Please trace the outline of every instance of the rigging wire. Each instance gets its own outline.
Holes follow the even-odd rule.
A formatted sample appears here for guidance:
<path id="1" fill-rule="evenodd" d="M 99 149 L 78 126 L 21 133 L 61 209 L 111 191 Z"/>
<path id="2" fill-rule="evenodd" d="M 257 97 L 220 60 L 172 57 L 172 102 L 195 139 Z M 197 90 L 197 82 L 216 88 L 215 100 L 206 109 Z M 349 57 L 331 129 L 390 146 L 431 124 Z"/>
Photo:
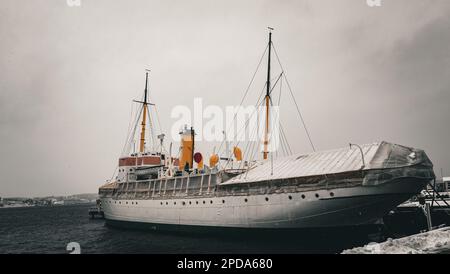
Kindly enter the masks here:
<path id="1" fill-rule="evenodd" d="M 286 156 L 292 154 L 291 150 L 290 152 L 290 147 L 287 139 L 284 133 L 283 127 L 281 122 L 281 118 L 279 115 L 280 113 L 278 112 L 278 118 L 280 129 L 279 133 L 280 141 L 282 152 Z M 270 102 L 273 107 L 273 102 L 271 98 L 270 101 Z M 272 132 L 274 132 L 274 128 L 272 126 L 271 131 Z"/>
<path id="2" fill-rule="evenodd" d="M 149 138 L 151 141 L 152 146 L 152 150 L 154 151 L 156 150 L 155 145 L 156 138 L 154 130 L 152 125 L 154 124 L 152 119 L 152 115 L 150 115 L 150 109 L 151 109 L 147 104 L 147 116 L 149 120 Z"/>
<path id="3" fill-rule="evenodd" d="M 134 123 L 134 114 L 133 116 L 134 110 L 134 104 L 135 103 L 131 102 L 131 108 L 129 123 L 127 132 L 127 136 L 121 153 L 121 156 L 124 155 L 126 147 L 128 143 L 129 138 L 131 131 L 131 127 Z"/>
<path id="4" fill-rule="evenodd" d="M 259 96 L 258 100 L 256 104 L 256 107 L 260 106 L 259 105 L 261 100 L 262 103 L 263 93 L 264 95 L 264 90 L 266 87 L 267 83 L 266 83 L 263 88 Z M 255 111 L 251 113 L 250 117 L 249 117 L 244 125 L 244 127 L 240 130 L 247 128 L 248 125 L 251 118 L 256 111 L 257 113 L 257 107 L 256 110 Z M 230 160 L 232 156 L 233 152 L 230 151 L 229 153 L 230 153 L 227 158 L 228 158 L 226 163 L 225 164 L 226 167 L 230 161 Z M 240 140 L 238 140 L 235 146 L 238 146 L 240 142 Z M 237 134 L 241 131 L 239 130 L 238 129 Z M 238 113 L 236 113 L 235 118 L 237 114 Z M 234 121 L 233 124 L 234 126 Z"/>
<path id="5" fill-rule="evenodd" d="M 158 128 L 160 135 L 163 131 L 162 130 L 162 125 L 160 119 L 159 113 L 157 108 L 156 105 L 153 105 L 155 112 L 158 124 Z M 150 98 L 151 102 L 153 102 L 153 101 L 150 96 L 150 95 L 147 96 Z"/>
<path id="6" fill-rule="evenodd" d="M 141 107 L 138 113 L 139 113 L 139 114 L 136 115 L 136 119 L 134 128 L 131 135 L 128 143 L 130 144 L 130 148 L 131 148 L 131 144 L 134 138 L 135 138 L 136 132 L 137 129 L 139 124 L 139 120 L 140 114 L 142 111 L 143 110 L 143 106 L 141 106 Z"/>
<path id="7" fill-rule="evenodd" d="M 248 152 L 247 162 L 253 159 L 253 153 L 255 145 L 256 141 L 251 141 L 254 135 L 256 140 L 258 137 L 259 130 L 259 126 L 255 126 L 252 131 L 251 131 L 249 136 L 249 140 L 247 143 L 244 151 Z M 242 161 L 238 168 L 242 168 L 243 166 L 243 162 Z M 257 107 L 258 107 L 262 104 L 258 104 Z M 264 89 L 261 91 L 264 92 Z M 244 155 L 244 159 L 246 158 Z M 256 115 L 259 116 L 259 114 Z M 258 111 L 257 109 L 256 111 Z M 265 86 L 264 87 L 265 89 Z"/>
<path id="8" fill-rule="evenodd" d="M 258 106 L 262 105 L 262 95 L 264 94 L 264 90 L 267 86 L 267 82 L 266 82 L 258 98 L 256 105 L 256 112 L 258 112 Z M 237 131 L 237 135 L 243 128 L 244 130 L 246 129 L 248 125 L 250 120 L 255 112 L 253 112 L 247 120 L 244 126 L 244 127 Z M 275 88 L 279 80 L 281 79 L 282 73 L 277 77 L 277 79 L 272 87 L 269 92 L 270 95 Z M 228 159 L 225 165 L 227 165 L 231 158 L 232 154 L 231 150 L 229 153 Z M 237 141 L 236 145 L 234 146 L 238 146 L 240 142 L 241 141 Z M 259 129 L 259 118 L 257 125 Z M 235 116 L 236 117 L 237 113 Z"/>
<path id="9" fill-rule="evenodd" d="M 316 151 L 309 132 L 307 128 L 306 124 L 301 113 L 299 106 L 296 101 L 295 97 L 293 93 L 290 85 L 283 67 L 281 63 L 280 59 L 278 55 L 275 47 L 272 42 L 272 46 L 274 50 L 277 60 L 282 70 L 283 73 L 284 71 L 284 77 L 292 98 L 296 107 L 298 113 L 302 123 L 307 136 L 313 151 Z"/>
<path id="10" fill-rule="evenodd" d="M 266 45 L 265 49 L 260 59 L 256 69 L 247 87 L 243 97 L 239 105 L 240 106 L 242 105 L 248 93 L 253 82 L 261 64 L 269 46 L 270 45 Z M 218 150 L 219 153 L 224 143 L 225 141 L 226 143 L 226 139 L 224 139 L 221 143 Z M 236 113 L 232 121 L 232 125 L 234 125 L 234 120 L 236 119 L 237 113 Z M 229 129 L 231 126 L 231 125 L 227 128 Z"/>
<path id="11" fill-rule="evenodd" d="M 285 143 L 287 150 L 290 153 L 287 155 L 292 155 L 292 151 L 289 143 L 287 139 L 287 137 L 284 130 L 283 126 L 282 126 L 280 122 L 281 134 L 282 132 L 282 137 L 284 137 L 284 139 L 286 143 Z"/>
<path id="12" fill-rule="evenodd" d="M 279 95 L 278 99 L 277 106 L 280 106 L 281 100 L 282 87 L 282 83 L 283 79 L 281 78 L 280 84 Z M 278 149 L 276 152 L 276 156 L 278 157 Z M 281 127 L 281 123 L 280 121 L 280 125 Z"/>
<path id="13" fill-rule="evenodd" d="M 129 139 L 135 137 L 133 136 L 130 137 L 131 133 L 132 130 L 131 129 L 132 124 L 135 124 L 133 132 L 135 132 L 135 130 L 138 124 L 137 125 L 138 117 L 139 117 L 137 114 L 133 120 L 134 106 L 133 108 L 134 104 L 132 101 L 131 105 L 131 109 L 129 123 L 126 140 L 121 152 L 121 156 L 122 156 L 126 153 L 127 147 L 127 146 L 131 140 Z M 110 180 L 111 181 L 116 173 L 118 168 L 117 164 L 116 166 Z"/>

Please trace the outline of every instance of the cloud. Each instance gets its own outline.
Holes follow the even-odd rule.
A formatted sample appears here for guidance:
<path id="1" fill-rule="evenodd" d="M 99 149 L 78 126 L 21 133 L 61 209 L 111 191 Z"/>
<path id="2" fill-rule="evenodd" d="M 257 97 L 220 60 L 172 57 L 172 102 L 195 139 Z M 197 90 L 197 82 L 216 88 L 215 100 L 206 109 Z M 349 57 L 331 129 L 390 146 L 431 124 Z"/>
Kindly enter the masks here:
<path id="1" fill-rule="evenodd" d="M 173 121 L 169 116 L 172 106 L 181 104 L 191 106 L 195 97 L 201 96 L 205 103 L 224 106 L 238 104 L 267 42 L 267 26 L 275 27 L 274 42 L 316 145 L 320 150 L 345 146 L 349 141 L 363 143 L 384 140 L 425 148 L 437 166 L 450 167 L 448 143 L 449 130 L 446 124 L 449 117 L 449 37 L 448 32 L 450 7 L 447 0 L 428 2 L 416 0 L 386 1 L 378 8 L 369 8 L 364 1 L 213 1 L 128 1 L 85 0 L 80 7 L 68 7 L 64 1 L 34 1 L 26 4 L 13 0 L 5 0 L 0 3 L 0 153 L 4 156 L 0 163 L 0 194 L 4 196 L 63 194 L 78 192 L 94 192 L 113 172 L 127 133 L 132 100 L 140 97 L 143 91 L 144 69 L 151 68 L 150 83 L 151 98 L 157 105 L 162 124 L 167 134 Z M 286 93 L 281 110 L 282 120 L 292 147 L 298 152 L 310 152 L 309 144 Z M 255 102 L 265 78 L 265 63 L 256 79 L 248 104 Z M 204 142 L 197 146 L 206 155 L 212 151 L 212 145 Z M 273 76 L 280 71 L 274 63 Z"/>

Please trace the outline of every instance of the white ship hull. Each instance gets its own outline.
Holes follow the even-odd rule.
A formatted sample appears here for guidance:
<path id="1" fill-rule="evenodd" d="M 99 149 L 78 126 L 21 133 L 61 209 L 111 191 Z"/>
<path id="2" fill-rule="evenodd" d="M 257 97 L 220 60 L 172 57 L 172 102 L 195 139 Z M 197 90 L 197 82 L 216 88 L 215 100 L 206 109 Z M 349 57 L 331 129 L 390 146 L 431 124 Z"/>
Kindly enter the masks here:
<path id="1" fill-rule="evenodd" d="M 374 223 L 386 214 L 393 208 L 421 190 L 427 182 L 406 180 L 369 187 L 365 186 L 294 193 L 241 196 L 211 197 L 200 198 L 190 197 L 169 199 L 129 200 L 120 200 L 109 198 L 102 198 L 102 208 L 107 221 L 147 224 L 156 229 L 162 225 L 235 228 L 260 228 L 264 229 L 329 227 L 348 226 Z"/>

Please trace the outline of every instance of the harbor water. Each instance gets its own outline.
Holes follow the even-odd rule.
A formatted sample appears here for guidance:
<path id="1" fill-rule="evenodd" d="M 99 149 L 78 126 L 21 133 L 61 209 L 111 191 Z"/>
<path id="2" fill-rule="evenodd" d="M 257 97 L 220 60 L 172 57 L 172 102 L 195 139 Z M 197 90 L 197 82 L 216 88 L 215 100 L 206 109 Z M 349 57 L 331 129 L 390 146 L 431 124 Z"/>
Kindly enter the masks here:
<path id="1" fill-rule="evenodd" d="M 66 250 L 68 244 L 72 242 L 79 243 L 82 254 L 97 253 L 118 253 L 122 254 L 137 253 L 180 253 L 189 254 L 220 253 L 224 254 L 249 253 L 339 253 L 343 250 L 350 248 L 364 245 L 372 241 L 381 240 L 382 235 L 373 231 L 317 231 L 301 232 L 292 234 L 276 233 L 260 235 L 231 234 L 223 233 L 201 235 L 193 234 L 179 234 L 140 230 L 120 229 L 106 226 L 104 219 L 89 219 L 87 212 L 92 205 L 73 205 L 67 206 L 13 208 L 0 208 L 0 253 L 70 253 Z M 449 253 L 445 249 L 442 253 Z"/>

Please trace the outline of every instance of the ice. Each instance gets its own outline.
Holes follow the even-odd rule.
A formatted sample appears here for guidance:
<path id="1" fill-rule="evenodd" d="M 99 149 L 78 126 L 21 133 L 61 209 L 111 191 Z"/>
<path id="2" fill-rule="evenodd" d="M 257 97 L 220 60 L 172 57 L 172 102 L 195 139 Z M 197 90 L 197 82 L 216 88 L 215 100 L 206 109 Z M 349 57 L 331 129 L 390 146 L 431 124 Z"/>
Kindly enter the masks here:
<path id="1" fill-rule="evenodd" d="M 443 250 L 450 250 L 450 226 L 419 234 L 412 235 L 407 237 L 396 239 L 389 239 L 385 242 L 381 243 L 370 243 L 364 246 L 346 250 L 341 253 L 346 254 L 413 254 L 434 253 L 438 253 Z"/>

